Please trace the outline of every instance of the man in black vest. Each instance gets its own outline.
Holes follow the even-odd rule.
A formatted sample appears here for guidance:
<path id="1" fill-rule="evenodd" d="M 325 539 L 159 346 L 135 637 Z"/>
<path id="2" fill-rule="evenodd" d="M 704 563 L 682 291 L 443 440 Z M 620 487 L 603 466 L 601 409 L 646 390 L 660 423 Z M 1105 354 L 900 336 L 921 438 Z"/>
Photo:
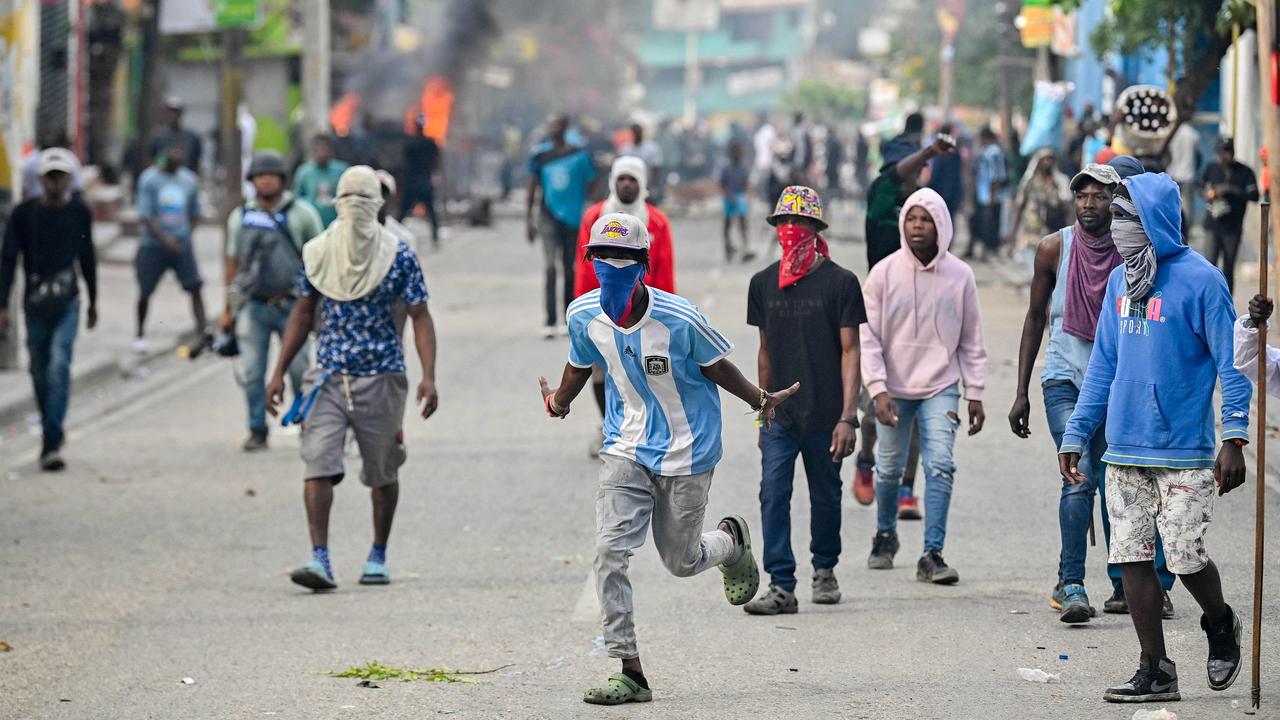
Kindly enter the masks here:
<path id="1" fill-rule="evenodd" d="M 302 244 L 324 231 L 318 210 L 286 189 L 286 171 L 283 159 L 276 153 L 268 151 L 256 154 L 249 168 L 248 178 L 256 190 L 256 197 L 232 212 L 227 221 L 227 252 L 225 274 L 227 303 L 221 321 L 222 332 L 235 331 L 244 369 L 244 387 L 248 409 L 249 436 L 242 447 L 246 452 L 267 448 L 265 377 L 270 338 L 273 333 L 282 337 L 287 319 L 297 297 L 296 283 L 302 268 Z M 291 382 L 295 392 L 300 391 L 302 375 L 307 367 L 308 352 L 298 354 L 290 368 Z"/>

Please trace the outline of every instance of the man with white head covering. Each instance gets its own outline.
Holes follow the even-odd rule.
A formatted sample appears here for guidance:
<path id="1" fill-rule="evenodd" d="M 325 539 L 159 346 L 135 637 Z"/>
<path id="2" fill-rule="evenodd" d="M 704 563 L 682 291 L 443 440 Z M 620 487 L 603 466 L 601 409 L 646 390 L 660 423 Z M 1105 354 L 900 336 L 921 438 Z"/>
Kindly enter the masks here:
<path id="1" fill-rule="evenodd" d="M 650 265 L 644 279 L 645 284 L 668 293 L 675 293 L 673 246 L 670 223 L 663 212 L 648 202 L 648 174 L 645 161 L 635 155 L 616 158 L 612 166 L 609 179 L 609 197 L 587 209 L 579 229 L 575 275 L 574 298 L 578 298 L 600 287 L 592 262 L 586 260 L 591 228 L 602 215 L 619 212 L 638 218 L 646 227 L 650 238 L 649 257 Z M 593 394 L 602 416 L 605 412 L 605 381 L 603 372 L 598 367 L 592 374 Z M 599 449 L 599 441 L 593 447 L 593 453 Z"/>
<path id="2" fill-rule="evenodd" d="M 289 319 L 280 359 L 267 391 L 269 409 L 274 416 L 283 400 L 284 371 L 307 337 L 317 305 L 320 310 L 316 365 L 305 376 L 306 393 L 298 397 L 284 419 L 285 424 L 302 423 L 302 456 L 306 465 L 305 500 L 313 550 L 312 560 L 292 573 L 293 582 L 318 591 L 336 589 L 328 553 L 328 521 L 334 486 L 344 478 L 343 447 L 348 429 L 354 433 L 363 461 L 361 481 L 371 489 L 374 512 L 374 542 L 360 580 L 361 584 L 389 584 L 385 561 L 386 547 L 398 497 L 398 468 L 406 461 L 402 425 L 407 389 L 404 354 L 394 320 L 394 307 L 399 300 L 408 307 L 423 378 L 415 394 L 425 420 L 436 410 L 434 326 L 427 307 L 428 296 L 420 265 L 408 246 L 377 221 L 383 202 L 380 183 L 372 168 L 356 165 L 342 174 L 337 186 L 335 223 L 303 248 L 304 271 L 298 282 L 300 296 Z"/>

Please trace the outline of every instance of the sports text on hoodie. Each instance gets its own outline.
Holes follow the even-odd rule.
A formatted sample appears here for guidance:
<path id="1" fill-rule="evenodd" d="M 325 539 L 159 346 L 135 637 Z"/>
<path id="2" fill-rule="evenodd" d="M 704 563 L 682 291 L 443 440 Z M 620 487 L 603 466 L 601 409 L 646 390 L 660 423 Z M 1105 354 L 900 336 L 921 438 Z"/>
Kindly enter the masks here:
<path id="1" fill-rule="evenodd" d="M 984 344 L 975 278 L 968 265 L 948 252 L 953 235 L 950 214 L 943 199 L 934 191 L 924 187 L 907 198 L 899 217 L 900 248 L 870 270 L 863 292 L 868 322 L 861 329 L 863 379 L 873 397 L 884 392 L 901 399 L 926 399 L 963 379 L 966 400 L 982 400 L 985 387 L 987 355 Z M 904 228 L 906 215 L 916 206 L 923 207 L 932 217 L 937 230 L 938 254 L 926 266 L 908 248 Z"/>
<path id="2" fill-rule="evenodd" d="M 1213 468 L 1215 461 L 1213 391 L 1217 380 L 1222 384 L 1222 439 L 1248 439 L 1249 405 L 1252 389 L 1247 379 L 1233 367 L 1232 330 L 1236 315 L 1222 272 L 1182 243 L 1179 188 L 1168 175 L 1145 173 L 1125 180 L 1143 227 L 1156 252 L 1157 267 L 1153 289 L 1144 300 L 1131 299 L 1126 293 L 1125 266 L 1112 271 L 1099 320 L 1097 337 L 1077 404 L 1061 444 L 1060 453 L 1081 452 L 1105 417 L 1108 449 L 1102 460 L 1117 465 L 1177 468 Z"/>

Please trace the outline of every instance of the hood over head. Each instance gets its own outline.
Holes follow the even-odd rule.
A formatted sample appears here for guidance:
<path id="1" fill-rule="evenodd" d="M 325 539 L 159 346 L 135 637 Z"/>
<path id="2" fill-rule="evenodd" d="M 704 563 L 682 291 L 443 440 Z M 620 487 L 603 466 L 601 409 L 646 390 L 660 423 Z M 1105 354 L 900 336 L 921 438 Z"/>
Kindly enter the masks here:
<path id="1" fill-rule="evenodd" d="M 1128 178 L 1123 182 L 1127 187 L 1144 229 L 1154 248 L 1158 259 L 1162 259 L 1176 255 L 1188 250 L 1182 239 L 1181 224 L 1182 220 L 1180 191 L 1175 181 L 1165 173 L 1145 173 Z"/>
<path id="2" fill-rule="evenodd" d="M 916 264 L 926 269 L 936 266 L 948 250 L 953 237 L 953 228 L 950 213 L 945 201 L 937 192 L 930 188 L 921 188 L 908 197 L 902 207 L 899 219 L 900 240 L 901 246 Z M 905 225 L 908 212 L 915 206 L 923 207 L 933 219 L 937 232 L 939 252 L 929 265 L 921 265 L 907 243 Z"/>
<path id="3" fill-rule="evenodd" d="M 646 225 L 648 221 L 647 196 L 647 179 L 648 169 L 645 161 L 636 156 L 622 156 L 615 159 L 611 167 L 608 186 L 609 195 L 602 210 L 602 214 L 622 212 L 637 217 Z M 617 179 L 623 175 L 628 175 L 636 179 L 639 184 L 639 193 L 635 201 L 629 204 L 622 202 L 617 195 L 616 186 Z"/>

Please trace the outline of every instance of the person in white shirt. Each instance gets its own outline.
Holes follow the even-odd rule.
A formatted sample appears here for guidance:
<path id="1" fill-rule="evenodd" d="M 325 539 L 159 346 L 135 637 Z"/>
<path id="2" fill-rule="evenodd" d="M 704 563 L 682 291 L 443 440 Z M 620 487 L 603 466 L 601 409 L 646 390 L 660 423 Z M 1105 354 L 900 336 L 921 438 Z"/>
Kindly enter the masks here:
<path id="1" fill-rule="evenodd" d="M 1170 139 L 1167 149 L 1169 160 L 1166 171 L 1179 186 L 1185 217 L 1194 223 L 1195 215 L 1193 211 L 1199 166 L 1198 150 L 1200 141 L 1198 132 L 1191 123 L 1182 123 Z"/>
<path id="2" fill-rule="evenodd" d="M 1271 298 L 1258 294 L 1249 302 L 1249 315 L 1241 316 L 1236 322 L 1234 332 L 1234 367 L 1251 380 L 1256 382 L 1258 375 L 1258 363 L 1260 352 L 1258 327 L 1267 322 L 1273 311 L 1274 303 Z M 1280 348 L 1268 345 L 1265 349 L 1265 365 L 1268 393 L 1280 397 Z"/>

